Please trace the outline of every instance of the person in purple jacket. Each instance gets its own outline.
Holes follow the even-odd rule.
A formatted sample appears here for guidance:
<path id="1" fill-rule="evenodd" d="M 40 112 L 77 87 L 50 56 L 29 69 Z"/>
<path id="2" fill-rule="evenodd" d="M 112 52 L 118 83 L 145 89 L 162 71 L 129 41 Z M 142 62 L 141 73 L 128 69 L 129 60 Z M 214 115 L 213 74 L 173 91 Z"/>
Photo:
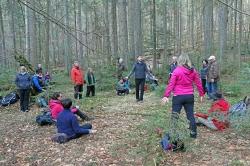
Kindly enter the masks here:
<path id="1" fill-rule="evenodd" d="M 68 141 L 72 139 L 78 138 L 84 135 L 97 132 L 95 131 L 97 130 L 93 130 L 91 124 L 85 124 L 81 126 L 79 124 L 76 116 L 71 112 L 72 100 L 70 99 L 64 99 L 61 101 L 64 108 L 64 110 L 58 115 L 56 124 L 58 133 L 62 133 L 66 135 Z"/>
<path id="2" fill-rule="evenodd" d="M 183 54 L 179 56 L 178 61 L 178 65 L 176 69 L 174 70 L 169 83 L 165 91 L 164 97 L 162 99 L 162 103 L 164 104 L 169 101 L 169 99 L 171 92 L 173 92 L 172 105 L 172 114 L 177 113 L 179 114 L 182 108 L 183 105 L 188 119 L 190 123 L 190 137 L 195 138 L 197 137 L 196 125 L 194 115 L 194 90 L 193 83 L 195 84 L 198 90 L 200 98 L 201 103 L 202 102 L 204 94 L 204 92 L 198 72 L 194 69 L 188 55 L 187 54 Z"/>

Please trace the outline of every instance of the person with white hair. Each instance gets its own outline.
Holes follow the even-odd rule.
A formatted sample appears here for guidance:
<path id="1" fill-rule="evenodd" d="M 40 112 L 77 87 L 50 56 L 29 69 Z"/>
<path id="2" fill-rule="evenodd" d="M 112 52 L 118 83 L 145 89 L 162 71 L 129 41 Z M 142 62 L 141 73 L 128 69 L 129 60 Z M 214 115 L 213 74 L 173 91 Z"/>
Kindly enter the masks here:
<path id="1" fill-rule="evenodd" d="M 218 83 L 220 77 L 219 76 L 219 66 L 216 60 L 216 57 L 213 55 L 211 55 L 208 59 L 209 63 L 207 75 L 207 89 L 209 98 L 207 99 L 211 99 L 213 98 L 213 94 L 216 92 L 217 92 L 218 87 L 217 83 Z"/>
<path id="2" fill-rule="evenodd" d="M 123 73 L 126 69 L 124 62 L 125 61 L 121 58 L 118 58 L 117 69 L 117 76 L 118 80 L 122 79 L 123 77 Z"/>
<path id="3" fill-rule="evenodd" d="M 16 75 L 15 83 L 19 91 L 20 99 L 20 111 L 23 112 L 28 112 L 29 100 L 31 85 L 32 80 L 30 74 L 29 75 L 25 66 L 21 66 L 20 68 L 20 72 Z"/>

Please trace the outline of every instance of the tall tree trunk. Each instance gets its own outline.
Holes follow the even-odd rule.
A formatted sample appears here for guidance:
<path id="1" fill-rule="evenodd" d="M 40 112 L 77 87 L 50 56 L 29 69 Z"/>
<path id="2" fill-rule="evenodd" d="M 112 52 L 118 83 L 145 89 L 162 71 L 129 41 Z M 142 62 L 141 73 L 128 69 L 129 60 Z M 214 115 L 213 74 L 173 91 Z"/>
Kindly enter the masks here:
<path id="1" fill-rule="evenodd" d="M 195 6 L 194 1 L 195 0 L 191 0 L 191 38 L 192 48 L 193 50 L 195 45 L 194 36 L 194 4 Z"/>
<path id="2" fill-rule="evenodd" d="M 77 32 L 77 9 L 76 5 L 77 1 L 76 3 L 77 0 L 74 0 L 74 24 L 75 32 L 75 36 L 78 37 Z M 78 60 L 79 60 L 78 44 L 77 38 L 75 41 L 75 59 Z"/>
<path id="3" fill-rule="evenodd" d="M 46 19 L 45 30 L 46 34 L 45 32 L 45 40 L 46 38 L 45 43 L 45 70 L 48 71 L 49 71 L 49 65 L 50 67 L 49 62 L 50 64 L 49 60 L 50 54 L 49 56 L 50 51 L 49 53 L 50 49 L 49 50 L 50 42 L 50 23 L 48 19 Z M 46 9 L 47 14 L 50 15 L 50 0 L 47 0 Z"/>
<path id="4" fill-rule="evenodd" d="M 156 70 L 157 65 L 156 63 L 157 53 L 156 46 L 157 48 L 156 37 L 157 37 L 156 34 L 156 7 L 155 0 L 153 0 L 153 8 L 152 15 L 152 19 L 153 27 L 152 25 L 153 31 L 153 69 Z"/>
<path id="5" fill-rule="evenodd" d="M 37 36 L 36 29 L 36 18 L 35 11 L 31 11 L 30 9 L 30 24 L 29 22 L 30 28 L 30 37 L 31 53 L 30 51 L 31 61 L 33 66 L 36 66 L 37 60 L 37 39 L 36 34 Z M 35 6 L 35 1 L 33 0 L 31 2 L 32 7 L 33 6 Z"/>
<path id="6" fill-rule="evenodd" d="M 113 49 L 112 54 L 116 57 L 118 57 L 118 44 L 117 29 L 117 21 L 116 6 L 116 2 L 117 2 L 116 0 L 112 0 L 111 17 L 112 15 L 112 37 Z"/>
<path id="7" fill-rule="evenodd" d="M 204 23 L 203 21 L 204 29 L 204 44 L 205 56 L 207 57 L 211 55 L 212 53 L 212 37 L 213 31 L 212 33 L 213 27 L 213 1 L 211 0 L 204 0 L 204 12 L 203 17 Z"/>
<path id="8" fill-rule="evenodd" d="M 227 32 L 226 28 L 227 30 L 228 11 L 227 6 L 226 6 L 223 4 L 219 4 L 218 15 L 219 31 L 219 52 L 220 62 L 223 62 L 222 59 L 224 55 L 224 53 L 226 46 L 227 36 Z M 227 3 L 227 1 L 224 2 Z"/>
<path id="9" fill-rule="evenodd" d="M 106 56 L 107 54 L 107 58 L 108 64 L 111 64 L 111 46 L 110 39 L 109 18 L 109 0 L 105 0 L 104 2 L 104 6 L 105 22 L 105 28 L 104 43 L 105 47 L 104 45 Z"/>
<path id="10" fill-rule="evenodd" d="M 1 41 L 2 41 L 0 47 L 2 47 L 1 51 L 2 49 L 1 55 L 3 55 L 2 58 L 1 63 L 2 61 L 4 66 L 5 65 L 6 67 L 7 63 L 6 48 L 5 35 L 4 31 L 3 16 L 1 4 L 0 2 L 0 35 L 1 33 L 0 37 Z"/>
<path id="11" fill-rule="evenodd" d="M 77 19 L 78 29 L 82 31 L 83 30 L 82 23 L 82 4 L 81 0 L 78 0 L 78 15 Z M 81 65 L 84 66 L 85 66 L 85 62 L 83 49 L 83 45 L 79 43 L 79 57 L 81 60 Z M 79 31 L 78 34 L 79 39 L 83 44 L 83 36 L 82 32 Z"/>
<path id="12" fill-rule="evenodd" d="M 12 36 L 12 41 L 13 39 L 12 43 L 12 47 L 14 53 L 17 49 L 16 48 L 16 30 L 15 26 L 16 28 L 15 24 L 16 20 L 15 21 L 16 11 L 16 4 L 15 0 L 10 0 L 8 4 L 9 9 L 10 13 L 10 18 L 11 16 L 10 20 L 10 24 Z"/>
<path id="13" fill-rule="evenodd" d="M 126 0 L 118 0 L 118 8 L 119 13 L 118 17 L 119 21 L 119 39 L 120 55 L 122 55 L 123 58 L 125 62 L 125 64 L 128 64 L 128 60 L 127 56 L 128 50 L 128 37 L 127 20 L 127 10 L 126 5 L 127 7 Z"/>
<path id="14" fill-rule="evenodd" d="M 135 0 L 135 7 L 134 24 L 135 29 L 134 31 L 134 35 L 135 51 L 135 55 L 138 56 L 143 54 L 143 43 L 142 30 L 143 32 L 142 27 L 142 19 L 141 12 L 142 14 L 141 4 L 141 0 L 137 0 L 136 2 Z"/>
<path id="15" fill-rule="evenodd" d="M 66 32 L 65 31 L 66 35 L 65 48 L 65 56 L 64 54 L 67 72 L 68 73 L 70 72 L 71 62 L 71 57 L 72 57 L 70 49 L 70 37 L 68 33 Z M 68 28 L 69 26 L 69 4 L 68 0 L 66 0 L 64 1 L 65 5 L 65 24 Z"/>
<path id="16" fill-rule="evenodd" d="M 242 47 L 241 49 L 242 45 L 242 38 L 243 24 L 243 18 L 242 13 L 240 13 L 239 16 L 239 34 L 238 49 L 239 63 L 239 70 L 241 66 L 241 53 Z M 243 3 L 242 0 L 239 0 L 239 10 L 242 11 L 243 7 Z"/>
<path id="17" fill-rule="evenodd" d="M 237 46 L 237 12 L 235 9 L 234 14 L 234 50 L 236 50 Z M 238 4 L 238 0 L 235 0 L 234 7 L 236 10 L 238 6 L 237 2 Z"/>
<path id="18" fill-rule="evenodd" d="M 129 37 L 128 41 L 129 49 L 129 58 L 128 58 L 130 62 L 129 64 L 132 65 L 133 61 L 134 63 L 135 57 L 135 47 L 134 38 L 135 22 L 134 18 L 135 14 L 135 7 L 134 9 L 135 1 L 133 0 L 128 0 L 128 27 Z"/>

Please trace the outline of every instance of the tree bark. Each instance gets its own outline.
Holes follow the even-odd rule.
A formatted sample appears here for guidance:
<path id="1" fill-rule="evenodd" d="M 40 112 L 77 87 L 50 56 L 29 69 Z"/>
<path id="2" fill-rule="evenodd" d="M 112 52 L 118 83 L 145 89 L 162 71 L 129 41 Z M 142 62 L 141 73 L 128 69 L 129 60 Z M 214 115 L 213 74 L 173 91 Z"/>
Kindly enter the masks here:
<path id="1" fill-rule="evenodd" d="M 5 65 L 6 67 L 7 63 L 7 59 L 6 59 L 7 57 L 6 52 L 7 54 L 6 50 L 6 46 L 5 35 L 4 30 L 3 17 L 1 3 L 0 4 L 0 29 L 1 27 L 0 32 L 1 35 L 0 36 L 1 42 L 2 40 L 0 47 L 2 47 L 1 51 L 2 49 L 1 55 L 3 55 L 2 58 L 1 63 L 2 61 L 4 66 Z"/>
<path id="2" fill-rule="evenodd" d="M 118 57 L 118 44 L 117 29 L 117 21 L 116 6 L 116 0 L 112 0 L 111 17 L 112 15 L 112 36 L 113 50 L 112 52 L 113 56 Z"/>

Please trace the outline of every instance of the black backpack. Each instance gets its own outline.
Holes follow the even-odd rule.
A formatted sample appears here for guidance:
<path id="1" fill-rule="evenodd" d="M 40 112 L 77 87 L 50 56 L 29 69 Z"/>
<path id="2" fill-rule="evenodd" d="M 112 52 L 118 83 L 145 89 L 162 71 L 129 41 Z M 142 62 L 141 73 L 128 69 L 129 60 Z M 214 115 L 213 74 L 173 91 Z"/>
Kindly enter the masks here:
<path id="1" fill-rule="evenodd" d="M 51 117 L 51 113 L 49 112 L 43 112 L 42 114 L 37 116 L 36 118 L 36 122 L 41 126 L 54 124 L 52 123 L 54 122 Z"/>
<path id="2" fill-rule="evenodd" d="M 8 94 L 1 99 L 1 105 L 4 106 L 10 106 L 8 105 L 13 104 L 17 102 L 19 98 L 19 97 L 16 92 L 12 92 Z"/>

